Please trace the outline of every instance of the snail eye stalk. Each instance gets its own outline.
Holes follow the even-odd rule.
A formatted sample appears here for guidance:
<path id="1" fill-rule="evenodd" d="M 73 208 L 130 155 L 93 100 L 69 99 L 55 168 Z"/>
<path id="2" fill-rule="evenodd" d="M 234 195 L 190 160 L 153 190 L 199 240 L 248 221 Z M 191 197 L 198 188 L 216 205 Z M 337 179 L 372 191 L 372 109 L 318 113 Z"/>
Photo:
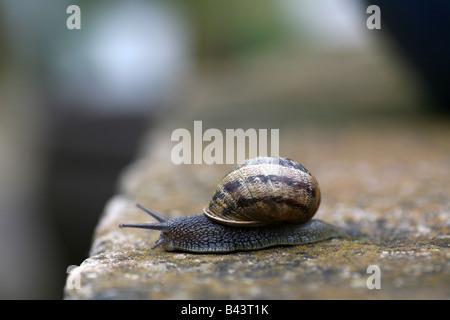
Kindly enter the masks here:
<path id="1" fill-rule="evenodd" d="M 146 212 L 153 217 L 158 221 L 160 222 L 164 222 L 168 221 L 168 219 L 157 213 L 153 211 L 138 203 L 137 202 L 136 206 Z"/>
<path id="2" fill-rule="evenodd" d="M 146 212 L 157 220 L 160 223 L 153 223 L 131 224 L 120 224 L 119 227 L 122 228 L 124 227 L 139 228 L 155 230 L 165 231 L 169 229 L 168 223 L 168 219 L 149 209 L 138 203 L 137 202 L 136 206 Z"/>

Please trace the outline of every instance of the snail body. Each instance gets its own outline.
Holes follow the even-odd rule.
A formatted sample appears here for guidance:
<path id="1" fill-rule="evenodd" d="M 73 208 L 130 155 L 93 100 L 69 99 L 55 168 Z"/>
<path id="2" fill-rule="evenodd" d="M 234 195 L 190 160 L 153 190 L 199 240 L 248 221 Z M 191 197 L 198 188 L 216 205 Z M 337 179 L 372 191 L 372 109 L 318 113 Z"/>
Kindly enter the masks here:
<path id="1" fill-rule="evenodd" d="M 214 192 L 209 205 L 205 207 L 202 214 L 179 217 L 168 219 L 138 204 L 138 206 L 156 219 L 159 223 L 129 224 L 121 224 L 120 227 L 131 227 L 161 230 L 160 238 L 152 248 L 160 246 L 166 251 L 207 252 L 229 252 L 261 249 L 274 246 L 307 244 L 341 236 L 342 232 L 337 227 L 316 219 L 311 219 L 320 205 L 321 193 L 316 179 L 308 170 L 298 163 L 286 158 L 269 156 L 250 159 L 230 171 L 219 184 Z"/>

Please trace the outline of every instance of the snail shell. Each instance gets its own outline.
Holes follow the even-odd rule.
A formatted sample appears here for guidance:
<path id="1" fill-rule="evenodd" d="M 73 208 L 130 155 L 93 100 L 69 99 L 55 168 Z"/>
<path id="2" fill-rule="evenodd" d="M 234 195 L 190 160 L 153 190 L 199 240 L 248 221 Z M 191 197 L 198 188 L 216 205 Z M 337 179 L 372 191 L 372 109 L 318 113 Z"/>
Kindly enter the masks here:
<path id="1" fill-rule="evenodd" d="M 204 208 L 204 214 L 209 218 L 217 222 L 228 225 L 245 226 L 254 226 L 278 222 L 302 223 L 310 219 L 316 212 L 320 204 L 321 196 L 319 185 L 315 177 L 305 168 L 300 164 L 290 159 L 280 157 L 269 156 L 250 159 L 234 168 L 224 177 L 215 190 L 208 206 Z"/>

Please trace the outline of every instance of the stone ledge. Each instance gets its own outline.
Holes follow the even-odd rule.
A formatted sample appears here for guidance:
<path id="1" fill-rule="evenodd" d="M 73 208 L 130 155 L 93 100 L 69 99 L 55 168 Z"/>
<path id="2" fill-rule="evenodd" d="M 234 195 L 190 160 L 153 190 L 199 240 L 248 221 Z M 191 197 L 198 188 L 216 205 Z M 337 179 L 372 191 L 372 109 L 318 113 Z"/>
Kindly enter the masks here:
<path id="1" fill-rule="evenodd" d="M 139 202 L 168 217 L 198 213 L 209 200 L 213 189 L 230 166 L 186 165 L 175 166 L 170 161 L 170 133 L 178 126 L 168 124 L 154 131 L 144 144 L 141 156 L 124 171 L 119 183 L 119 194 L 110 200 L 96 230 L 89 258 L 71 273 L 65 289 L 65 299 L 374 299 L 450 299 L 450 167 L 449 125 L 422 122 L 386 125 L 380 131 L 378 125 L 363 124 L 338 128 L 286 128 L 280 133 L 281 153 L 302 163 L 315 174 L 322 188 L 323 200 L 317 216 L 321 219 L 340 226 L 358 236 L 348 240 L 341 239 L 301 246 L 274 248 L 258 251 L 223 254 L 201 254 L 175 253 L 149 249 L 158 238 L 158 232 L 143 230 L 118 229 L 118 223 L 149 221 L 149 217 L 134 206 L 135 202 Z M 378 265 L 381 270 L 381 290 L 369 290 L 365 284 L 369 275 L 366 271 L 369 265 Z M 75 279 L 79 279 L 79 287 L 73 288 Z"/>

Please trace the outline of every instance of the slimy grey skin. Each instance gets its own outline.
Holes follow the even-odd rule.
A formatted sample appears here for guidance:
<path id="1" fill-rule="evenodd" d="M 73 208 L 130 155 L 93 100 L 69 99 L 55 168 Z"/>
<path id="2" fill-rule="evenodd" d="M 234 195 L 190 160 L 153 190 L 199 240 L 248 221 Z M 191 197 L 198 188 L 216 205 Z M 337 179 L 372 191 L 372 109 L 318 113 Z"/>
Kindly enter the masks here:
<path id="1" fill-rule="evenodd" d="M 160 246 L 167 251 L 179 251 L 203 253 L 221 253 L 239 251 L 257 250 L 275 246 L 294 245 L 301 245 L 321 241 L 342 236 L 342 232 L 337 227 L 316 219 L 310 220 L 304 224 L 298 225 L 287 223 L 270 224 L 257 227 L 240 227 L 223 225 L 215 222 L 209 219 L 203 214 L 185 216 L 167 219 L 158 215 L 160 223 L 138 224 L 121 224 L 120 227 L 131 227 L 148 229 L 161 231 L 160 238 L 152 248 L 153 249 Z"/>
<path id="2" fill-rule="evenodd" d="M 160 237 L 153 249 L 159 246 L 168 251 L 178 251 L 204 253 L 222 253 L 263 249 L 268 247 L 306 244 L 344 236 L 344 232 L 337 227 L 317 219 L 311 219 L 319 207 L 321 194 L 319 186 L 314 176 L 301 165 L 290 159 L 278 157 L 260 157 L 248 160 L 243 164 L 232 169 L 223 179 L 216 189 L 208 206 L 203 210 L 203 214 L 185 216 L 168 219 L 139 204 L 138 206 L 156 219 L 158 223 L 128 224 L 121 224 L 120 227 L 142 228 L 161 231 Z"/>

